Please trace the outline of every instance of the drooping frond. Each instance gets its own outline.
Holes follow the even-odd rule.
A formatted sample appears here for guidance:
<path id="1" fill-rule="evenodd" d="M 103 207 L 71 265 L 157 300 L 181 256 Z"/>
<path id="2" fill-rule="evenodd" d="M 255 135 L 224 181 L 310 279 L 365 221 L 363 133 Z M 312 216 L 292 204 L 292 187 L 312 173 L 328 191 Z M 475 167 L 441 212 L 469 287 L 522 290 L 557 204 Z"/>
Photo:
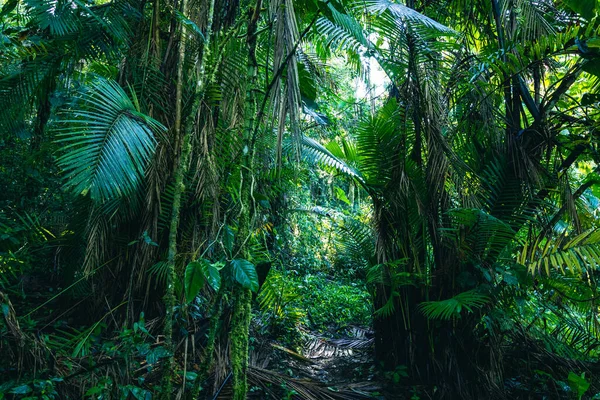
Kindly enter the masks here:
<path id="1" fill-rule="evenodd" d="M 562 237 L 557 240 L 546 239 L 538 240 L 534 243 L 530 245 L 526 244 L 523 248 L 519 257 L 519 263 L 526 265 L 531 273 L 539 272 L 543 268 L 547 275 L 550 275 L 552 269 L 565 273 L 565 268 L 572 274 L 581 273 L 589 269 L 595 269 L 600 267 L 600 231 L 596 230 L 592 230 L 578 235 L 570 239 L 567 237 Z"/>
<path id="2" fill-rule="evenodd" d="M 508 224 L 490 215 L 479 209 L 453 209 L 448 211 L 448 215 L 452 218 L 454 227 L 442 230 L 445 235 L 451 235 L 451 239 L 455 241 L 459 241 L 458 245 L 461 251 L 465 252 L 473 260 L 477 260 L 481 261 L 488 260 L 493 262 L 498 256 L 515 238 L 515 232 Z"/>
<path id="3" fill-rule="evenodd" d="M 357 127 L 357 149 L 360 156 L 359 168 L 367 183 L 375 187 L 384 187 L 394 179 L 394 175 L 401 167 L 404 149 L 400 150 L 405 133 L 401 130 L 402 118 L 401 112 L 396 101 L 389 101 L 376 115 L 365 118 Z"/>
<path id="4" fill-rule="evenodd" d="M 489 301 L 488 297 L 474 290 L 470 290 L 456 295 L 449 299 L 437 301 L 422 302 L 419 307 L 425 316 L 430 319 L 435 319 L 448 320 L 459 315 L 463 309 L 473 313 L 473 309 L 482 307 Z"/>
<path id="5" fill-rule="evenodd" d="M 375 241 L 373 235 L 373 231 L 371 227 L 353 218 L 346 217 L 336 224 L 336 228 L 340 233 L 336 238 L 336 243 L 349 259 L 354 263 L 365 267 L 369 267 L 372 259 L 375 254 Z"/>
<path id="6" fill-rule="evenodd" d="M 319 18 L 316 23 L 317 32 L 320 34 L 321 39 L 325 41 L 325 46 L 337 51 L 349 51 L 357 54 L 361 50 L 365 50 L 372 47 L 363 29 L 357 21 L 352 16 L 340 12 L 333 6 L 329 4 L 329 10 L 331 14 L 331 19 L 323 17 Z"/>
<path id="7" fill-rule="evenodd" d="M 314 163 L 319 163 L 333 168 L 350 177 L 355 179 L 362 184 L 363 179 L 361 174 L 353 168 L 349 166 L 343 161 L 336 157 L 326 148 L 315 140 L 304 135 L 301 139 L 301 143 L 303 148 L 302 156 L 306 161 Z"/>
<path id="8" fill-rule="evenodd" d="M 400 25 L 404 24 L 408 24 L 414 27 L 424 27 L 438 31 L 439 33 L 450 34 L 455 34 L 455 31 L 418 12 L 413 9 L 402 4 L 396 3 L 389 0 L 368 0 L 364 1 L 356 1 L 356 7 L 364 7 L 369 13 L 380 16 L 387 13 L 396 20 L 396 24 Z"/>
<path id="9" fill-rule="evenodd" d="M 147 165 L 153 153 L 156 140 L 153 132 L 160 132 L 165 129 L 156 121 L 137 111 L 133 103 L 122 89 L 115 82 L 98 78 L 84 91 L 78 94 L 68 108 L 62 113 L 57 130 L 59 134 L 58 142 L 63 145 L 63 153 L 59 160 L 59 164 L 66 173 L 66 184 L 74 193 L 83 194 L 90 193 L 92 199 L 101 202 L 126 195 L 136 189 L 143 179 Z"/>
<path id="10" fill-rule="evenodd" d="M 63 36 L 76 31 L 79 26 L 79 21 L 76 15 L 78 8 L 74 1 L 68 0 L 25 0 L 27 12 L 33 22 L 41 29 L 48 29 L 52 35 Z"/>

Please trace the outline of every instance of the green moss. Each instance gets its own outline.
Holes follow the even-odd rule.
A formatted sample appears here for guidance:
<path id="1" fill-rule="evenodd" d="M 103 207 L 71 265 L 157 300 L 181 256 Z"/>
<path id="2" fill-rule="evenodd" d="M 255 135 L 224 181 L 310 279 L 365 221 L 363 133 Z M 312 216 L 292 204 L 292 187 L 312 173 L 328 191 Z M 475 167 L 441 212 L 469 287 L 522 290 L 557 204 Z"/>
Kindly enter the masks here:
<path id="1" fill-rule="evenodd" d="M 212 368 L 214 359 L 213 355 L 216 338 L 221 326 L 221 318 L 223 311 L 223 305 L 222 300 L 225 286 L 221 286 L 211 307 L 212 312 L 209 324 L 209 333 L 208 340 L 203 360 L 204 368 L 202 368 L 200 373 L 197 378 L 195 383 L 191 398 L 193 399 L 197 399 L 202 386 Z"/>
<path id="2" fill-rule="evenodd" d="M 249 290 L 236 286 L 234 290 L 235 301 L 234 306 L 230 336 L 231 346 L 231 358 L 233 377 L 233 400 L 245 400 L 248 388 L 246 373 L 248 365 L 249 330 L 251 315 L 251 294 Z"/>

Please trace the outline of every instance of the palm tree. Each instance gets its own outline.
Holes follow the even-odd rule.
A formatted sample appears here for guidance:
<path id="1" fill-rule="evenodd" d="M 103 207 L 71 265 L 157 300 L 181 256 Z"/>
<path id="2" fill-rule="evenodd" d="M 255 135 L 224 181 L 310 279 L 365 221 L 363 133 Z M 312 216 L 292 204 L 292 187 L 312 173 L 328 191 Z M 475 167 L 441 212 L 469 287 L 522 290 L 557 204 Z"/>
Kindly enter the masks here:
<path id="1" fill-rule="evenodd" d="M 593 149 L 583 143 L 557 140 L 570 119 L 554 109 L 572 87 L 586 62 L 568 47 L 579 30 L 566 15 L 551 23 L 543 19 L 543 11 L 552 4 L 520 2 L 521 8 L 476 2 L 473 13 L 458 8 L 473 5 L 452 1 L 449 7 L 433 6 L 442 13 L 430 11 L 465 33 L 461 36 L 416 12 L 417 2 L 405 6 L 378 0 L 364 3 L 342 15 L 334 8 L 331 18 L 319 24 L 323 37 L 348 51 L 363 50 L 378 61 L 392 82 L 391 99 L 375 116 L 366 119 L 357 130 L 358 167 L 356 171 L 314 141 L 304 140 L 309 157 L 339 169 L 362 185 L 373 201 L 373 227 L 376 238 L 376 262 L 369 274 L 375 286 L 373 299 L 378 310 L 374 323 L 376 335 L 376 357 L 391 369 L 400 364 L 408 365 L 415 377 L 437 384 L 446 394 L 478 397 L 477 386 L 464 384 L 481 380 L 480 370 L 489 371 L 488 382 L 501 391 L 503 384 L 493 356 L 499 349 L 487 354 L 477 345 L 476 330 L 487 307 L 499 298 L 489 285 L 499 268 L 523 269 L 513 258 L 515 247 L 523 243 L 523 231 L 545 231 L 548 196 L 562 179 L 569 179 L 568 169 Z M 557 72 L 554 85 L 542 92 L 542 68 L 565 54 L 571 54 Z M 371 43 L 357 21 L 364 10 L 368 28 L 386 38 L 386 47 L 381 49 Z M 501 49 L 477 54 L 470 48 L 475 22 L 490 36 L 477 35 L 474 45 L 493 43 Z M 570 257 L 568 264 L 577 270 L 595 267 L 595 256 Z M 509 53 L 506 43 L 526 38 L 533 41 L 532 49 L 514 44 Z M 566 209 L 559 204 L 569 199 L 556 198 L 560 214 L 551 218 L 555 224 Z M 497 25 L 487 26 L 482 20 L 491 14 Z M 558 269 L 565 261 L 557 257 L 554 264 Z M 531 236 L 527 238 L 525 248 L 531 249 Z M 499 105 L 505 108 L 505 114 L 497 114 Z M 528 17 L 522 26 L 520 12 Z M 451 35 L 440 41 L 442 34 Z"/>

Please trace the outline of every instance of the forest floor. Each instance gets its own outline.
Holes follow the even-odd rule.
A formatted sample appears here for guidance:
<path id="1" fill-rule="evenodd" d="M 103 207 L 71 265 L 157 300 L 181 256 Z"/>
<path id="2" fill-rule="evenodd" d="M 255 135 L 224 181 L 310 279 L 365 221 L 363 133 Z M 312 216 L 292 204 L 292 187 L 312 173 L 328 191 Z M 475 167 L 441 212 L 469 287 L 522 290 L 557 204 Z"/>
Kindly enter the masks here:
<path id="1" fill-rule="evenodd" d="M 266 398 L 289 399 L 301 398 L 309 400 L 315 400 L 392 398 L 381 394 L 381 386 L 376 377 L 372 353 L 372 332 L 363 327 L 351 327 L 334 340 L 315 332 L 303 331 L 305 339 L 302 347 L 299 352 L 294 351 L 275 343 L 261 344 L 261 348 L 251 359 L 251 368 L 249 372 L 249 379 L 253 394 L 252 398 Z M 217 399 L 228 399 L 230 395 L 230 385 L 226 383 Z"/>

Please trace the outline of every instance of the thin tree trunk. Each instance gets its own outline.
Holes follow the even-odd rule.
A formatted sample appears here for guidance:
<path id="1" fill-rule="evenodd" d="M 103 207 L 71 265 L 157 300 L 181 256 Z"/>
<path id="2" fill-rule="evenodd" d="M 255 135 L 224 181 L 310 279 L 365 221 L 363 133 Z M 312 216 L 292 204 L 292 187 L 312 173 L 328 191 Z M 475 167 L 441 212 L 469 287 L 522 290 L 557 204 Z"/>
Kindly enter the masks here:
<path id="1" fill-rule="evenodd" d="M 241 177 L 241 208 L 238 220 L 239 227 L 236 237 L 237 253 L 245 254 L 245 241 L 250 234 L 251 213 L 250 204 L 253 177 L 252 162 L 254 154 L 252 135 L 254 125 L 256 110 L 254 91 L 256 84 L 258 66 L 256 58 L 256 36 L 257 24 L 261 10 L 261 0 L 257 0 L 256 6 L 250 14 L 247 31 L 247 47 L 248 51 L 247 72 L 244 132 L 243 136 L 246 150 L 240 171 Z M 231 356 L 233 384 L 233 400 L 242 400 L 246 399 L 248 388 L 246 373 L 248 366 L 249 331 L 251 312 L 251 291 L 234 283 L 233 295 L 234 304 L 230 336 L 231 342 Z"/>
<path id="2" fill-rule="evenodd" d="M 176 301 L 175 296 L 176 267 L 175 262 L 177 254 L 177 235 L 180 218 L 181 198 L 185 190 L 184 177 L 187 167 L 187 163 L 191 149 L 189 135 L 185 135 L 181 148 L 178 148 L 181 136 L 182 122 L 182 113 L 183 71 L 186 43 L 186 37 L 184 25 L 180 24 L 179 58 L 177 69 L 177 76 L 175 105 L 174 138 L 175 180 L 175 184 L 168 245 L 168 256 L 167 260 L 168 266 L 166 289 L 164 298 L 165 310 L 165 320 L 164 331 L 165 343 L 170 355 L 165 367 L 162 391 L 162 398 L 167 399 L 171 398 L 174 364 L 173 327 L 173 313 Z M 182 14 L 187 15 L 187 0 L 182 0 Z M 181 150 L 181 157 L 177 156 Z"/>

